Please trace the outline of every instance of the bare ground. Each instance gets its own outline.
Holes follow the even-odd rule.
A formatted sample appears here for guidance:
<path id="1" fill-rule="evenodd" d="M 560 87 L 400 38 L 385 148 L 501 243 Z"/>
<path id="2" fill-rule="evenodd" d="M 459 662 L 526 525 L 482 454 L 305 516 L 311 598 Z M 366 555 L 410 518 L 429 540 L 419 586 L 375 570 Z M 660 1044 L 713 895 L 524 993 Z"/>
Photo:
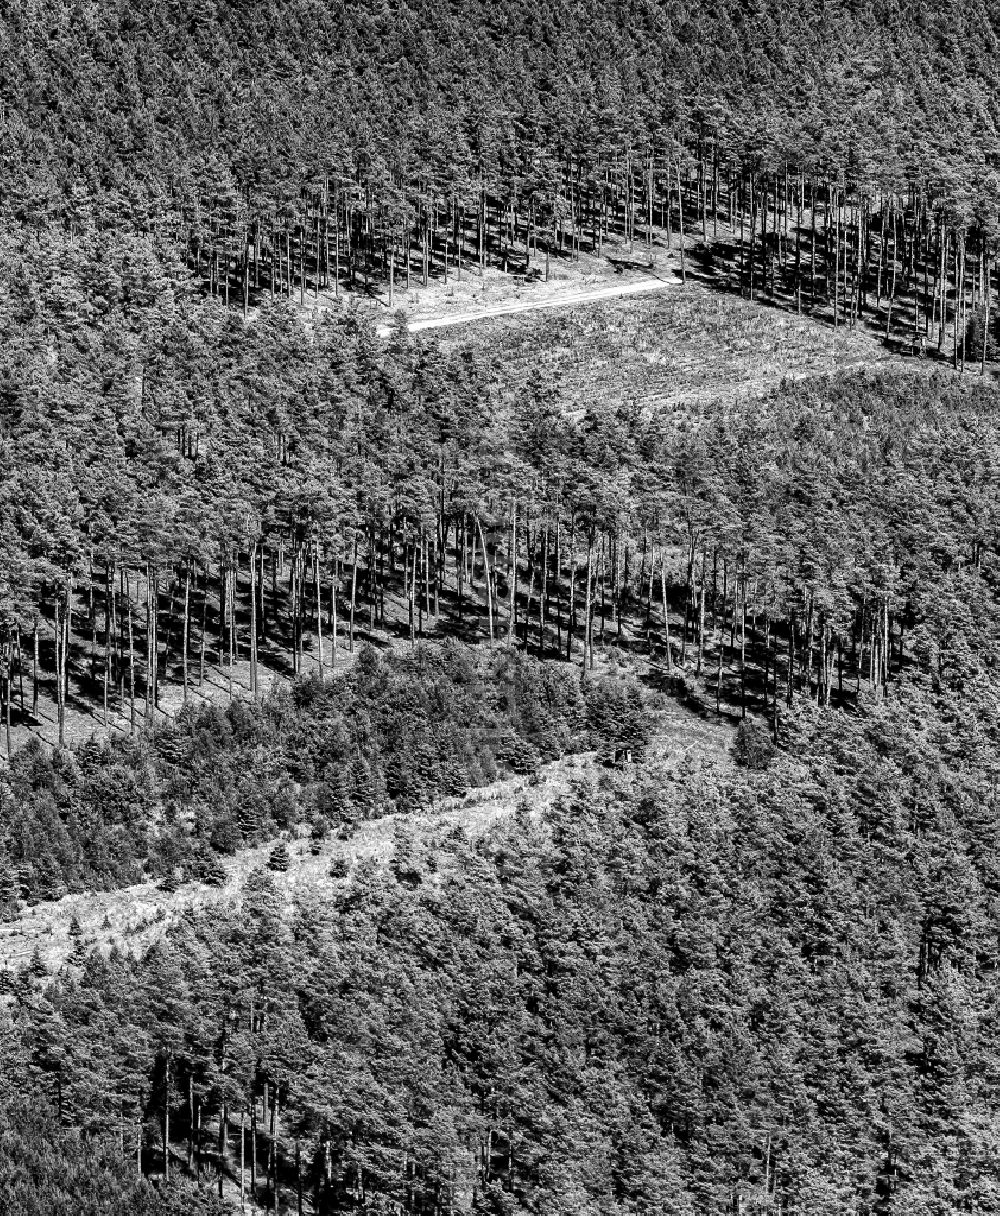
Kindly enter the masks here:
<path id="1" fill-rule="evenodd" d="M 548 281 L 473 267 L 459 281 L 453 271 L 446 284 L 440 276 L 396 294 L 391 315 L 386 298 L 366 302 L 377 309 L 383 336 L 393 331 L 391 316 L 402 312 L 411 332 L 432 331 L 441 343 L 453 346 L 472 341 L 504 366 L 549 366 L 587 404 L 595 398 L 633 400 L 650 411 L 678 405 L 697 406 L 710 400 L 755 399 L 783 382 L 844 372 L 924 372 L 951 367 L 930 345 L 928 358 L 919 358 L 907 317 L 914 315 L 911 297 L 897 300 L 890 337 L 886 337 L 885 300 L 853 324 L 835 323 L 831 304 L 820 300 L 800 314 L 799 303 L 788 293 L 745 300 L 734 286 L 734 269 L 717 251 L 733 251 L 736 236 L 720 223 L 718 240 L 702 241 L 700 234 L 687 234 L 683 282 L 678 238 L 667 250 L 662 232 L 655 233 L 651 261 L 643 244 L 608 243 L 601 258 L 585 252 L 552 260 Z M 617 352 L 600 337 L 619 334 Z M 966 377 L 979 375 L 978 366 L 970 365 Z"/>
<path id="2" fill-rule="evenodd" d="M 501 317 L 507 317 L 554 308 L 565 308 L 648 293 L 669 291 L 678 285 L 674 276 L 661 276 L 641 273 L 622 277 L 618 282 L 603 283 L 597 276 L 567 277 L 565 281 L 533 284 L 524 288 L 515 287 L 513 298 L 504 298 L 502 291 L 497 299 L 484 301 L 478 309 L 466 303 L 460 311 L 446 311 L 436 315 L 416 315 L 407 323 L 410 333 L 471 325 Z M 395 327 L 391 322 L 378 326 L 379 336 L 388 337 Z"/>
<path id="3" fill-rule="evenodd" d="M 442 329 L 440 340 L 455 346 L 471 340 L 490 352 L 501 377 L 514 380 L 542 369 L 549 374 L 572 404 L 581 407 L 629 403 L 648 413 L 680 408 L 696 412 L 711 403 L 755 400 L 780 386 L 782 382 L 854 372 L 927 373 L 938 365 L 903 355 L 863 327 L 838 327 L 714 290 L 709 284 L 689 278 L 688 285 L 661 292 L 596 298 L 586 303 L 568 301 L 565 310 L 482 316 L 473 325 Z"/>
<path id="4" fill-rule="evenodd" d="M 267 863 L 276 840 L 222 859 L 228 877 L 221 888 L 194 881 L 168 893 L 151 881 L 115 891 L 67 895 L 61 900 L 24 909 L 17 919 L 0 924 L 0 967 L 13 971 L 29 962 L 36 947 L 45 966 L 52 972 L 65 965 L 76 944 L 69 930 L 76 917 L 84 947 L 141 952 L 185 914 L 217 907 L 236 907 L 249 873 Z M 297 834 L 289 841 L 291 864 L 287 872 L 271 874 L 289 905 L 297 894 L 330 892 L 341 879 L 330 877 L 331 862 L 342 858 L 350 868 L 367 859 L 383 864 L 391 858 L 396 825 L 404 822 L 430 844 L 459 825 L 471 837 L 482 836 L 526 799 L 533 815 L 538 817 L 557 798 L 570 792 L 576 781 L 592 781 L 599 769 L 594 752 L 559 759 L 542 767 L 535 781 L 522 776 L 510 777 L 461 796 L 442 800 L 421 814 L 389 815 L 360 824 L 348 839 L 326 838 L 314 854 L 309 840 Z M 726 720 L 698 715 L 670 701 L 657 715 L 657 726 L 647 762 L 652 766 L 677 764 L 694 753 L 707 764 L 728 764 L 732 729 Z"/>

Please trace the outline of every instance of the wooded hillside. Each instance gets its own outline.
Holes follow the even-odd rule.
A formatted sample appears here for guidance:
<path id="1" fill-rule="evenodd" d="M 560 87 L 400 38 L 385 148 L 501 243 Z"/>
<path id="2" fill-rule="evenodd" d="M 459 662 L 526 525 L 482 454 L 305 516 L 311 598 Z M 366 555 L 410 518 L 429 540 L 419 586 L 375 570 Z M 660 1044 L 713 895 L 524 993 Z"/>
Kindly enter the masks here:
<path id="1" fill-rule="evenodd" d="M 565 1216 L 919 1216 L 1000 1211 L 997 950 L 1000 393 L 996 386 L 1000 14 L 987 4 L 542 3 L 37 3 L 0 7 L 0 916 L 36 934 L 65 893 L 225 880 L 227 859 L 253 845 L 264 861 L 232 903 L 182 915 L 143 953 L 109 949 L 73 920 L 67 961 L 0 968 L 0 1211 L 15 1213 L 216 1213 L 241 1210 Z M 565 315 L 516 339 L 429 341 L 408 330 L 402 294 L 473 275 L 523 285 L 610 253 L 609 268 L 670 265 L 682 305 Z M 545 807 L 526 805 L 482 838 L 434 831 L 420 812 L 509 774 L 587 751 L 586 777 Z M 716 391 L 722 375 L 669 398 L 663 384 L 689 358 L 725 361 L 777 332 L 690 303 L 697 289 L 799 327 L 753 393 Z M 287 900 L 275 881 L 304 849 L 321 865 L 324 839 L 391 812 L 400 816 L 391 857 L 355 865 L 339 853 L 322 890 Z M 671 710 L 731 724 L 732 756 L 656 760 L 656 715 Z M 843 367 L 816 336 L 848 326 L 881 352 L 879 373 Z M 88 741 L 66 724 L 74 715 L 103 731 Z M 698 329 L 700 353 L 676 344 Z"/>
<path id="2" fill-rule="evenodd" d="M 848 324 L 866 316 L 895 340 L 942 350 L 957 367 L 992 357 L 997 49 L 993 14 L 967 5 L 814 9 L 624 5 L 333 8 L 311 5 L 150 6 L 140 21 L 128 6 L 42 4 L 5 11 L 2 110 L 5 186 L 0 195 L 0 462 L 3 468 L 0 695 L 6 720 L 32 722 L 37 702 L 31 679 L 49 677 L 62 739 L 66 700 L 78 694 L 136 727 L 155 712 L 162 680 L 187 686 L 210 664 L 245 655 L 257 691 L 257 653 L 271 645 L 300 670 L 307 640 L 320 670 L 335 660 L 334 637 L 400 627 L 417 637 L 442 610 L 498 639 L 538 612 L 538 637 L 572 657 L 600 600 L 602 636 L 610 598 L 620 617 L 637 585 L 657 579 L 664 612 L 676 596 L 675 546 L 687 546 L 683 612 L 687 630 L 710 547 L 713 621 L 741 562 L 716 503 L 693 523 L 687 434 L 665 439 L 629 422 L 622 454 L 596 411 L 583 427 L 562 431 L 559 384 L 405 340 L 381 346 L 354 314 L 301 318 L 278 306 L 378 280 L 382 299 L 390 283 L 496 264 L 510 270 L 615 240 L 640 249 L 680 241 L 680 272 L 697 255 L 719 282 Z M 893 614 L 886 577 L 854 593 L 854 612 Z M 644 487 L 632 495 L 614 479 L 644 469 Z M 802 590 L 796 620 L 812 623 L 814 594 Z M 780 589 L 766 616 L 788 619 Z"/>
<path id="3" fill-rule="evenodd" d="M 129 256 L 130 238 L 183 262 L 214 295 L 238 307 L 275 294 L 306 302 L 312 293 L 379 282 L 392 300 L 392 286 L 491 264 L 522 272 L 558 253 L 600 248 L 611 234 L 641 248 L 687 232 L 715 241 L 721 224 L 740 290 L 782 296 L 800 308 L 829 307 L 838 321 L 875 313 L 887 333 L 924 335 L 964 360 L 964 337 L 989 298 L 997 231 L 998 17 L 983 4 L 779 6 L 653 4 L 473 5 L 150 4 L 138 16 L 128 4 L 42 3 L 5 9 L 2 78 L 3 216 L 21 234 L 49 228 L 97 237 L 103 258 L 114 266 Z"/>
<path id="4" fill-rule="evenodd" d="M 480 539 L 477 592 L 457 588 L 472 569 L 450 545 L 434 618 L 441 446 L 430 445 L 425 538 L 409 534 L 410 558 L 375 547 L 371 573 L 405 611 L 374 638 L 398 631 L 407 651 L 407 566 L 419 561 L 412 659 L 361 654 L 346 677 L 298 683 L 293 699 L 185 713 L 177 726 L 70 755 L 17 752 L 3 782 L 6 911 L 81 884 L 131 881 L 143 866 L 171 881 L 215 872 L 219 853 L 292 825 L 320 834 L 387 805 L 404 808 L 486 778 L 496 760 L 513 767 L 580 746 L 643 742 L 643 700 L 591 674 L 590 651 L 644 665 L 650 683 L 746 718 L 735 747 L 739 777 L 696 759 L 673 773 L 643 769 L 580 792 L 534 827 L 528 815 L 477 847 L 402 833 L 389 871 L 347 871 L 338 904 L 306 901 L 287 921 L 262 875 L 230 919 L 191 924 L 146 958 L 87 958 L 82 940 L 66 973 L 48 977 L 39 964 L 9 977 L 8 1055 L 47 1121 L 32 1152 L 56 1155 L 51 1188 L 73 1186 L 75 1156 L 59 1157 L 61 1137 L 85 1131 L 119 1162 L 121 1204 L 133 1193 L 123 1161 L 164 1183 L 164 1145 L 174 1144 L 176 1187 L 201 1178 L 203 1203 L 254 1179 L 260 1200 L 313 1209 L 545 1211 L 786 1210 L 991 1210 L 996 846 L 997 391 L 944 378 L 856 377 L 786 387 L 761 403 L 685 417 L 562 413 L 537 378 L 532 415 L 471 414 L 468 443 L 445 458 L 446 492 L 457 482 Z M 456 648 L 429 655 L 418 643 L 421 605 L 428 634 L 461 617 L 487 646 L 477 668 Z M 489 482 L 475 452 L 507 450 L 510 481 Z M 507 542 L 521 553 L 516 621 L 505 588 Z M 297 492 L 300 447 L 291 443 L 274 492 Z M 284 582 L 268 620 L 288 630 L 297 610 Z M 199 458 L 177 465 L 197 488 Z"/>
<path id="5" fill-rule="evenodd" d="M 538 822 L 525 810 L 479 843 L 400 830 L 389 866 L 358 865 L 330 896 L 303 897 L 287 910 L 266 871 L 252 876 L 238 913 L 192 918 L 141 959 L 76 952 L 72 976 L 23 973 L 10 981 L 10 1014 L 0 1021 L 7 1077 L 32 1099 L 49 1139 L 78 1128 L 92 1158 L 162 1178 L 164 1143 L 172 1144 L 170 1196 L 190 1178 L 202 1186 L 186 1210 L 206 1210 L 219 1186 L 235 1207 L 239 1184 L 279 1210 L 695 1213 L 789 1211 L 927 1212 L 995 1211 L 997 847 L 993 756 L 967 747 L 981 727 L 959 675 L 908 679 L 888 703 L 867 699 L 850 717 L 803 704 L 787 719 L 789 749 L 776 757 L 756 749 L 752 768 L 720 769 L 697 758 L 584 783 Z"/>

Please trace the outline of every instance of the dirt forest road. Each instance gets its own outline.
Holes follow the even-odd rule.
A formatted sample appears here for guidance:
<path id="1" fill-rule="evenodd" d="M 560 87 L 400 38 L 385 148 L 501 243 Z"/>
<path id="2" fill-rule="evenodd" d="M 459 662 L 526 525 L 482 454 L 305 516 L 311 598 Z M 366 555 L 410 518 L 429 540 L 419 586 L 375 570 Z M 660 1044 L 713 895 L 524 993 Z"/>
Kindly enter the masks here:
<path id="1" fill-rule="evenodd" d="M 505 300 L 476 309 L 430 317 L 416 318 L 409 322 L 408 328 L 411 333 L 434 329 L 458 326 L 523 313 L 623 298 L 632 295 L 669 290 L 678 284 L 673 277 L 645 276 L 640 278 L 588 289 L 557 290 L 546 295 L 534 295 L 526 299 Z M 378 327 L 380 337 L 389 337 L 395 328 L 389 323 Z"/>

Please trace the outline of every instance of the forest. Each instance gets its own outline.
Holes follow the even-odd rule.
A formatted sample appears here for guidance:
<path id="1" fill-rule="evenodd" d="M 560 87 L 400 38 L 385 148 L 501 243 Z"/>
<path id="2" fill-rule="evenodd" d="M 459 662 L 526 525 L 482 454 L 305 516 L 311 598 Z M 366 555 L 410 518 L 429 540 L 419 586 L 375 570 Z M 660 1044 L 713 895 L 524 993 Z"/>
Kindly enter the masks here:
<path id="1" fill-rule="evenodd" d="M 61 900 L 153 884 L 168 898 L 197 885 L 219 898 L 179 914 L 142 948 L 73 925 L 66 959 L 3 960 L 0 977 L 0 1210 L 14 1214 L 235 1212 L 717 1216 L 1000 1212 L 997 820 L 1000 392 L 996 386 L 1000 15 L 984 3 L 749 3 L 346 4 L 36 1 L 1 8 L 0 111 L 0 922 L 39 935 Z M 465 329 L 441 341 L 409 327 L 412 301 L 470 279 L 535 291 L 598 266 L 663 273 L 674 288 L 814 325 L 817 335 L 867 334 L 878 365 L 800 376 L 793 342 L 773 356 L 788 376 L 754 392 L 703 392 L 670 407 L 615 386 L 615 342 L 646 363 L 680 340 L 675 312 L 593 310 L 519 332 Z M 518 802 L 484 828 L 434 815 L 518 779 Z M 389 824 L 386 856 L 352 858 L 355 833 Z M 326 867 L 316 889 L 289 881 L 305 855 Z M 698 746 L 705 722 L 727 733 L 724 754 Z M 261 856 L 230 897 L 236 861 Z M 720 319 L 709 360 L 731 357 Z"/>
<path id="2" fill-rule="evenodd" d="M 326 295 L 377 293 L 388 308 L 411 283 L 479 273 L 488 265 L 547 278 L 549 263 L 623 241 L 631 254 L 699 236 L 736 290 L 831 314 L 835 324 L 870 318 L 890 339 L 926 342 L 957 362 L 994 353 L 985 337 L 996 270 L 998 17 L 982 3 L 788 5 L 619 3 L 386 5 L 370 10 L 341 4 L 153 3 L 139 17 L 127 4 L 42 1 L 3 10 L 2 211 L 19 242 L 58 232 L 71 246 L 54 255 L 60 270 L 75 259 L 91 263 L 85 303 L 100 312 L 107 284 L 145 254 L 184 270 L 214 298 L 238 311 L 276 297 L 307 305 Z M 135 308 L 153 286 L 146 275 L 129 297 Z M 66 304 L 80 320 L 90 309 Z"/>
<path id="3" fill-rule="evenodd" d="M 476 843 L 458 829 L 433 841 L 399 829 L 390 866 L 363 864 L 341 881 L 335 899 L 303 896 L 285 910 L 268 869 L 250 876 L 239 912 L 192 917 L 141 958 L 80 950 L 67 974 L 32 967 L 9 979 L 10 1013 L 4 1027 L 7 1120 L 18 1119 L 18 1093 L 31 1092 L 35 1104 L 16 1158 L 4 1161 L 0 1184 L 15 1196 L 26 1158 L 46 1181 L 53 1153 L 66 1152 L 54 1193 L 67 1205 L 80 1195 L 79 1154 L 113 1180 L 120 1212 L 149 1193 L 144 1177 L 164 1174 L 163 1144 L 172 1143 L 175 1183 L 159 1188 L 154 1202 L 205 1212 L 239 1180 L 264 1205 L 286 1210 L 635 1212 L 899 1210 L 929 1212 L 995 1209 L 997 823 L 994 746 L 977 751 L 966 744 L 984 729 L 953 650 L 943 675 L 914 671 L 889 701 L 866 696 L 851 716 L 801 701 L 786 720 L 787 745 L 775 754 L 751 738 L 738 768 L 717 770 L 697 759 L 583 781 L 540 822 L 525 802 L 516 817 Z"/>

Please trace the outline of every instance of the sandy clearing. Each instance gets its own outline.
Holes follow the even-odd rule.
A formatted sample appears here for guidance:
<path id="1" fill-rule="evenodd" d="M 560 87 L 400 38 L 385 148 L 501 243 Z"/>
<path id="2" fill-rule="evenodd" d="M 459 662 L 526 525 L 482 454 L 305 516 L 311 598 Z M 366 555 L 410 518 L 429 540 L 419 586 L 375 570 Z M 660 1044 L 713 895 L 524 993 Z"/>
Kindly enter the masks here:
<path id="1" fill-rule="evenodd" d="M 169 892 L 151 881 L 112 891 L 70 894 L 57 901 L 24 907 L 15 919 L 0 923 L 0 971 L 11 972 L 28 962 L 37 946 L 42 962 L 53 972 L 65 964 L 74 949 L 73 920 L 78 920 L 83 946 L 141 953 L 184 916 L 238 906 L 248 877 L 255 868 L 266 866 L 276 839 L 221 859 L 227 875 L 221 888 L 192 880 Z M 535 819 L 580 781 L 593 782 L 602 770 L 594 752 L 572 754 L 543 765 L 535 777 L 510 776 L 456 797 L 443 798 L 420 813 L 394 813 L 358 823 L 347 837 L 329 836 L 315 849 L 299 829 L 289 841 L 290 869 L 272 875 L 287 909 L 298 896 L 329 895 L 344 879 L 331 875 L 331 864 L 336 858 L 345 863 L 348 872 L 365 860 L 385 864 L 393 854 L 397 827 L 405 827 L 429 845 L 460 826 L 471 838 L 482 837 L 526 801 Z M 681 765 L 696 751 L 708 765 L 728 765 L 733 726 L 725 719 L 701 717 L 670 700 L 660 712 L 649 750 L 647 774 L 662 765 Z"/>
<path id="2" fill-rule="evenodd" d="M 411 333 L 434 329 L 470 324 L 480 321 L 540 310 L 574 306 L 605 300 L 618 299 L 637 294 L 667 290 L 678 285 L 675 279 L 649 276 L 582 291 L 575 289 L 542 297 L 500 302 L 466 312 L 414 319 L 407 325 Z M 388 338 L 394 330 L 395 326 L 384 324 L 378 327 L 379 336 Z"/>
<path id="3" fill-rule="evenodd" d="M 51 972 L 65 964 L 74 947 L 73 920 L 78 922 L 84 946 L 141 953 L 184 915 L 237 906 L 248 877 L 254 869 L 266 866 L 277 839 L 221 859 L 227 878 L 220 888 L 192 880 L 169 892 L 152 880 L 117 890 L 66 895 L 57 901 L 25 907 L 15 919 L 0 923 L 0 971 L 13 971 L 29 961 L 35 948 Z M 297 831 L 289 841 L 290 866 L 286 872 L 271 874 L 287 908 L 301 894 L 329 893 L 343 880 L 331 876 L 330 865 L 336 858 L 345 862 L 349 871 L 365 860 L 383 864 L 393 856 L 396 827 L 405 826 L 428 842 L 461 826 L 473 838 L 483 835 L 498 821 L 512 814 L 522 798 L 528 797 L 535 817 L 558 796 L 567 792 L 574 780 L 593 777 L 597 766 L 594 753 L 580 753 L 543 766 L 534 782 L 520 776 L 508 777 L 458 797 L 445 798 L 422 812 L 390 814 L 359 823 L 349 837 L 328 836 L 314 852 L 308 839 Z"/>

